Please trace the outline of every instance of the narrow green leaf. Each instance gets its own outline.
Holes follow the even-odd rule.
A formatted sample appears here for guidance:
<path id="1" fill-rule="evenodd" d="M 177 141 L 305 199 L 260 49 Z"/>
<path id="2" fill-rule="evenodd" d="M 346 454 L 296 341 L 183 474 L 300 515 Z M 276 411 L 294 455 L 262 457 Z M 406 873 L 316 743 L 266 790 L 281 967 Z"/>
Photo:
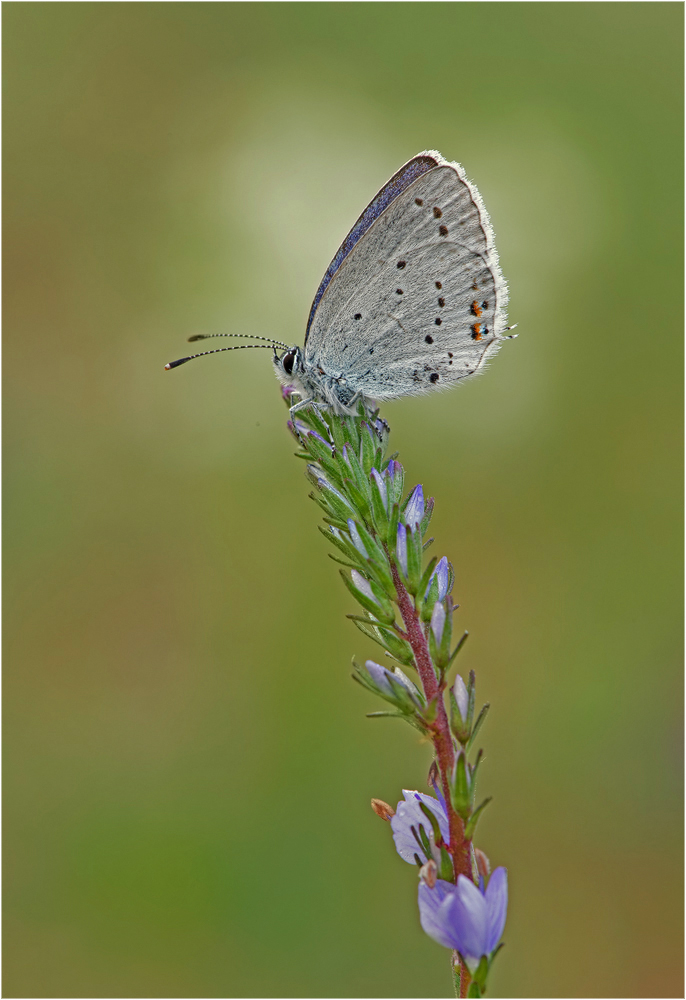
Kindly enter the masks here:
<path id="1" fill-rule="evenodd" d="M 479 819 L 483 811 L 492 799 L 492 796 L 485 799 L 481 804 L 474 812 L 466 824 L 464 833 L 465 839 L 469 840 L 473 839 L 474 833 Z"/>
<path id="2" fill-rule="evenodd" d="M 480 712 L 473 729 L 467 747 L 467 751 L 471 748 L 487 714 L 490 707 L 490 703 L 485 703 Z"/>

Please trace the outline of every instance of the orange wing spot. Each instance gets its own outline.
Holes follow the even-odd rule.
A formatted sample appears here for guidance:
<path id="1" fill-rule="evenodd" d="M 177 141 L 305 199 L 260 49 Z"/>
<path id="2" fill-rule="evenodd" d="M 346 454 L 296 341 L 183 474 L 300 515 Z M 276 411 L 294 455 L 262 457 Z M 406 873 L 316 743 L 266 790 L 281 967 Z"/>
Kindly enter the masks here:
<path id="1" fill-rule="evenodd" d="M 473 315 L 477 317 L 481 316 L 483 311 L 478 302 L 474 300 L 471 305 L 471 311 Z"/>
<path id="2" fill-rule="evenodd" d="M 477 291 L 479 286 L 478 285 L 475 281 L 471 286 L 472 290 Z"/>
<path id="3" fill-rule="evenodd" d="M 481 323 L 476 323 L 471 326 L 472 338 L 478 342 L 481 338 L 482 334 L 481 333 Z"/>

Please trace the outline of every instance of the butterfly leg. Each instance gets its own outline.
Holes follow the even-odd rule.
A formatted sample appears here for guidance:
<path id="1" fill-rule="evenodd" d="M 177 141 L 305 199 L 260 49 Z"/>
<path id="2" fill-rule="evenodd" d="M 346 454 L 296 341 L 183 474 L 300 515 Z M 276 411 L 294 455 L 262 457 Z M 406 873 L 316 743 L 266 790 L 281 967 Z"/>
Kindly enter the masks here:
<path id="1" fill-rule="evenodd" d="M 291 419 L 295 413 L 303 409 L 309 405 L 312 405 L 319 415 L 322 416 L 318 403 L 312 398 L 308 399 L 302 400 L 290 407 L 289 414 L 290 412 Z"/>

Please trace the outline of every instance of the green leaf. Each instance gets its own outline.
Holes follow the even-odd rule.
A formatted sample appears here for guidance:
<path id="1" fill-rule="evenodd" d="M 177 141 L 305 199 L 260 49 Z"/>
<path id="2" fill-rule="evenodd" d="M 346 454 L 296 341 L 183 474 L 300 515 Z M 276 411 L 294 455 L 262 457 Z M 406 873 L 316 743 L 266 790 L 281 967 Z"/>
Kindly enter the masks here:
<path id="1" fill-rule="evenodd" d="M 444 846 L 441 846 L 440 850 L 441 856 L 441 863 L 439 871 L 439 878 L 449 882 L 454 882 L 455 878 L 454 873 L 454 867 L 452 858 Z"/>
<path id="2" fill-rule="evenodd" d="M 374 464 L 377 444 L 367 422 L 363 421 L 360 426 L 360 439 L 361 443 L 360 456 L 361 463 L 368 477 Z"/>
<path id="3" fill-rule="evenodd" d="M 468 716 L 467 720 L 470 731 L 474 715 L 475 701 L 475 686 L 476 680 L 474 671 L 470 670 L 468 682 Z"/>
<path id="4" fill-rule="evenodd" d="M 485 703 L 480 712 L 473 729 L 467 747 L 467 751 L 471 748 L 487 714 L 490 707 L 490 703 Z"/>
<path id="5" fill-rule="evenodd" d="M 351 473 L 351 477 L 358 489 L 363 494 L 368 507 L 371 502 L 371 491 L 369 481 L 360 462 L 356 451 L 352 447 L 348 447 L 345 452 L 346 457 L 343 461 L 343 466 L 349 468 Z"/>
<path id="6" fill-rule="evenodd" d="M 388 519 L 388 515 L 379 486 L 374 476 L 370 476 L 371 502 L 372 512 L 375 525 L 379 535 L 384 541 L 387 540 Z"/>
<path id="7" fill-rule="evenodd" d="M 422 577 L 421 567 L 423 559 L 421 544 L 421 534 L 416 530 L 407 529 L 407 560 L 408 564 L 407 583 L 407 590 L 414 596 L 421 592 L 421 585 L 420 580 Z M 434 557 L 433 564 L 437 561 Z"/>
<path id="8" fill-rule="evenodd" d="M 470 804 L 473 809 L 476 787 L 476 782 L 479 766 L 483 758 L 483 751 L 479 750 L 475 763 L 470 766 L 471 773 L 470 778 Z"/>
<path id="9" fill-rule="evenodd" d="M 351 479 L 348 478 L 344 480 L 344 488 L 349 497 L 354 509 L 348 516 L 358 513 L 361 518 L 368 522 L 371 521 L 371 511 L 370 504 L 363 493 Z"/>
<path id="10" fill-rule="evenodd" d="M 437 557 L 433 556 L 430 560 L 423 573 L 416 589 L 415 593 L 420 595 L 422 600 L 427 588 L 429 580 L 438 561 Z M 409 536 L 408 538 L 408 560 L 409 558 Z"/>
<path id="11" fill-rule="evenodd" d="M 454 768 L 451 792 L 454 809 L 462 819 L 467 822 L 471 810 L 470 805 L 470 785 L 467 770 L 467 764 L 465 754 L 461 751 L 457 757 Z"/>
<path id="12" fill-rule="evenodd" d="M 472 840 L 479 819 L 483 811 L 492 799 L 492 796 L 484 800 L 478 808 L 473 813 L 469 820 L 466 824 L 464 833 L 465 839 Z"/>
<path id="13" fill-rule="evenodd" d="M 426 532 L 431 519 L 435 503 L 434 498 L 430 497 L 426 502 L 425 507 L 425 513 L 420 525 L 420 534 L 423 536 Z"/>
<path id="14" fill-rule="evenodd" d="M 455 659 L 461 650 L 465 643 L 469 634 L 467 630 L 464 633 L 450 657 L 447 666 L 449 667 Z"/>

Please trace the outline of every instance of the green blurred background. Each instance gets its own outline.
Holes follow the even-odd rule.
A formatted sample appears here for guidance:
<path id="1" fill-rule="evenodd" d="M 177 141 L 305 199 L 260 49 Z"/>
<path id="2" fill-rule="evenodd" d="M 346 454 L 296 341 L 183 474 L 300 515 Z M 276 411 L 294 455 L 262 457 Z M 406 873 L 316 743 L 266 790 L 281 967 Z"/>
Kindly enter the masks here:
<path id="1" fill-rule="evenodd" d="M 492 995 L 513 997 L 682 996 L 681 550 L 682 5 L 677 3 L 85 3 L 5 3 L 5 644 L 5 997 L 437 997 L 451 995 L 447 953 L 420 932 L 414 872 L 395 855 L 387 828 L 369 810 L 370 796 L 396 802 L 402 787 L 424 787 L 430 752 L 406 726 L 364 716 L 380 706 L 349 680 L 350 657 L 375 653 L 343 615 L 354 608 L 326 554 L 266 351 L 201 360 L 170 375 L 162 370 L 196 330 L 271 334 L 301 344 L 310 302 L 329 260 L 366 203 L 400 164 L 425 147 L 461 161 L 478 184 L 493 219 L 520 339 L 506 345 L 485 376 L 451 393 L 399 401 L 383 408 L 409 477 L 438 499 L 434 534 L 457 568 L 458 624 L 471 630 L 461 667 L 477 669 L 480 695 L 493 704 L 484 735 L 483 791 L 496 797 L 480 827 L 479 845 L 511 874 L 507 946 L 492 974 Z"/>

